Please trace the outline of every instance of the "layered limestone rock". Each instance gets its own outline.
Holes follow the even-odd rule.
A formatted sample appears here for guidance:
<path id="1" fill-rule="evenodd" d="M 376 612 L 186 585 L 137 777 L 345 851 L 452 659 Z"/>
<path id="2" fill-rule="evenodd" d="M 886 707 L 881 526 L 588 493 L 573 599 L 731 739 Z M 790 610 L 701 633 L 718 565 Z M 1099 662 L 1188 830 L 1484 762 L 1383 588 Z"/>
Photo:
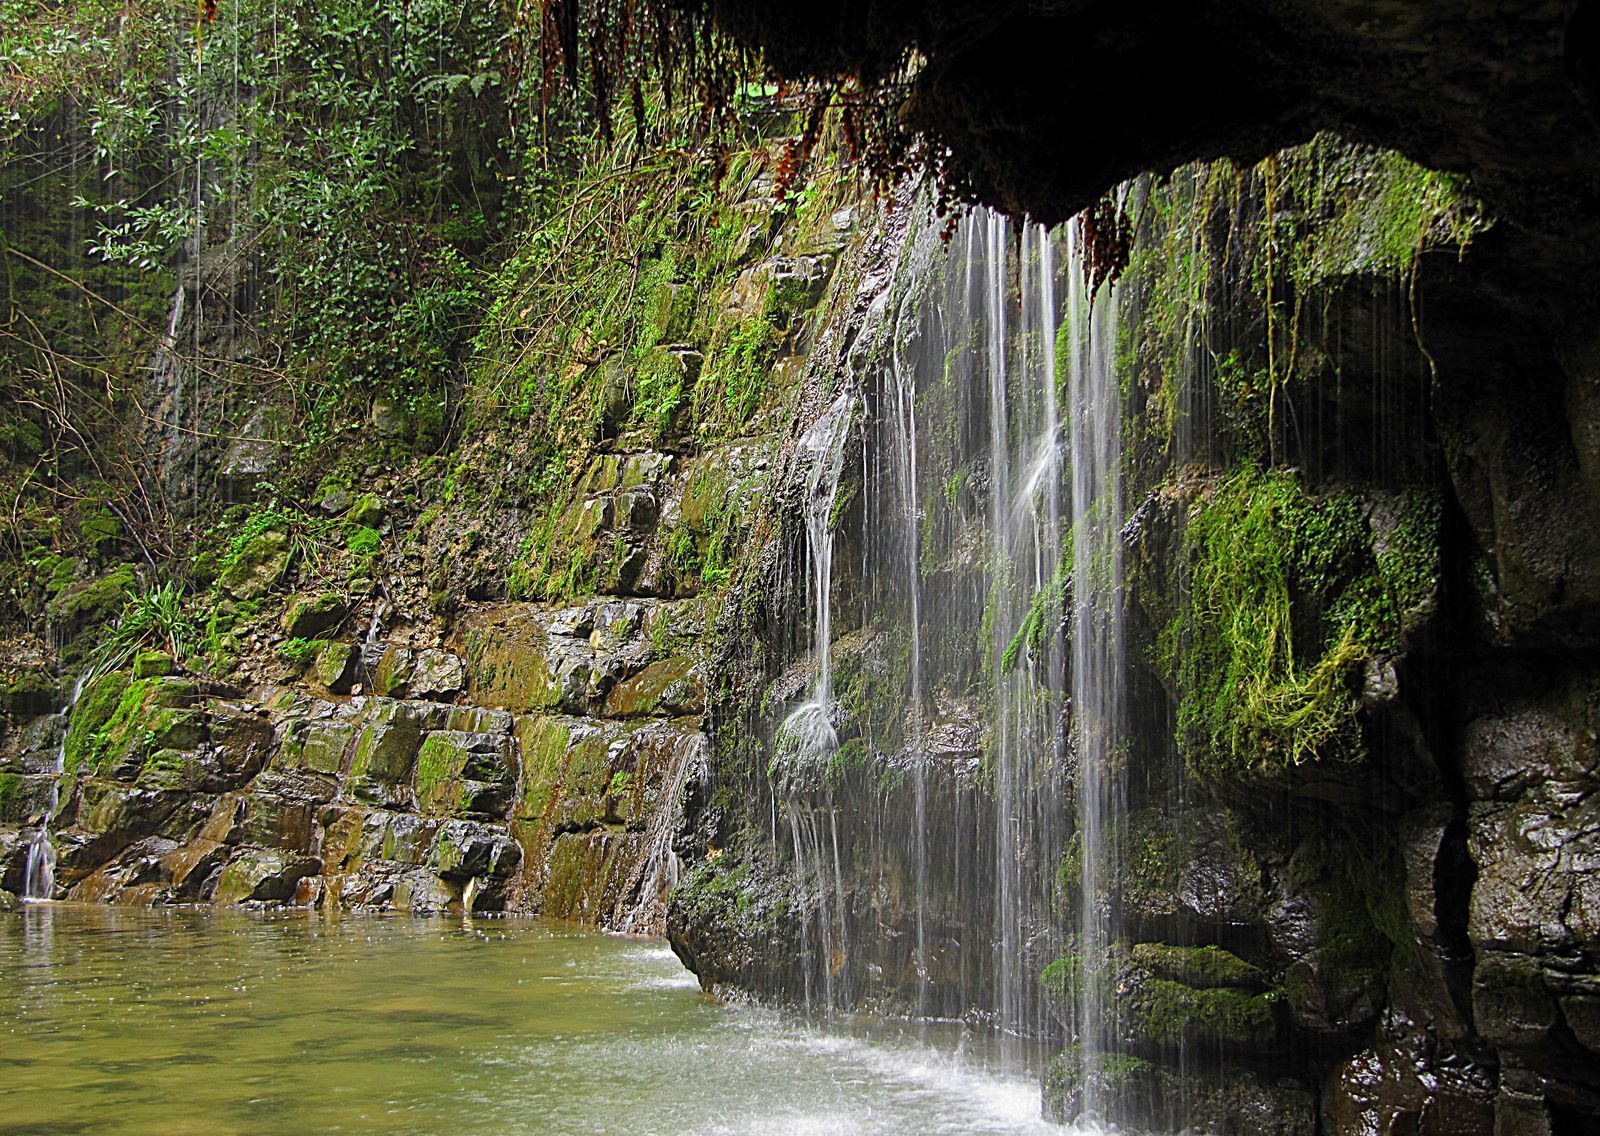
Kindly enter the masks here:
<path id="1" fill-rule="evenodd" d="M 245 693 L 181 676 L 138 678 L 119 671 L 101 675 L 86 686 L 65 727 L 63 803 L 54 817 L 59 895 L 97 901 L 329 904 L 356 909 L 525 910 L 642 930 L 660 927 L 663 889 L 685 783 L 704 769 L 703 679 L 688 655 L 653 660 L 650 631 L 675 617 L 665 604 L 599 600 L 575 609 L 512 605 L 473 612 L 467 638 L 514 624 L 526 632 L 486 663 L 482 653 L 391 647 L 383 654 L 372 683 L 386 694 L 339 696 L 298 688 Z M 533 688 L 508 681 L 507 658 L 548 678 Z M 4 880 L 19 889 L 21 862 L 11 855 Z"/>

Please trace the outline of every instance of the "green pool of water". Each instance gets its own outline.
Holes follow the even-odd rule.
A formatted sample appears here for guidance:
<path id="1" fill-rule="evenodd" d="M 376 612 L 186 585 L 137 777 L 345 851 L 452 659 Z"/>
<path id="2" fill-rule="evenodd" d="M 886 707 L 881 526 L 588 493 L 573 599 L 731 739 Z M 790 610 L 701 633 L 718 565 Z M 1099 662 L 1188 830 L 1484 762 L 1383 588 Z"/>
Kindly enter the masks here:
<path id="1" fill-rule="evenodd" d="M 1030 1077 L 989 1072 L 983 1047 L 957 1034 L 911 1036 L 892 1024 L 860 1022 L 820 1029 L 775 1011 L 719 1004 L 705 997 L 663 943 L 619 938 L 540 920 L 475 921 L 31 905 L 18 915 L 0 916 L 0 1134 L 230 1134 L 389 1133 L 503 1136 L 580 1134 L 895 1134 L 1060 1132 L 1037 1121 L 1037 1086 Z"/>

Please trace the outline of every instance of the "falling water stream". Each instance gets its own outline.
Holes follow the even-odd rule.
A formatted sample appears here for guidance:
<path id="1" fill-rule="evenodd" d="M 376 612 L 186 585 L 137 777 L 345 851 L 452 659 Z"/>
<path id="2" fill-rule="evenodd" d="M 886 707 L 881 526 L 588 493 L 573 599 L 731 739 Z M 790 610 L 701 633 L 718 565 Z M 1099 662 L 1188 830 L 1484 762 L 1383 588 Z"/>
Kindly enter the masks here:
<path id="1" fill-rule="evenodd" d="M 22 898 L 29 900 L 48 900 L 54 897 L 57 854 L 49 826 L 60 805 L 60 781 L 64 772 L 67 738 L 67 727 L 72 712 L 89 677 L 87 672 L 73 684 L 67 704 L 61 712 L 61 737 L 54 751 L 47 805 L 27 848 Z"/>
<path id="2" fill-rule="evenodd" d="M 1057 1037 L 1095 1060 L 1109 1043 L 1103 982 L 1082 981 L 1064 1019 L 1041 995 L 1040 971 L 1063 955 L 1103 961 L 1114 936 L 1109 872 L 1123 799 L 1118 769 L 1123 710 L 1120 389 L 1114 368 L 1118 303 L 1110 286 L 1091 291 L 1078 228 L 1017 227 L 993 211 L 977 210 L 965 218 L 945 248 L 931 226 L 903 253 L 903 292 L 883 333 L 889 342 L 861 429 L 876 492 L 861 521 L 868 624 L 890 666 L 904 667 L 904 704 L 897 725 L 848 720 L 833 689 L 834 513 L 851 396 L 843 395 L 802 435 L 795 452 L 807 486 L 803 512 L 814 679 L 777 734 L 772 772 L 796 885 L 815 915 L 801 926 L 807 1004 L 842 1009 L 888 967 L 846 934 L 873 927 L 859 912 L 884 892 L 910 911 L 898 997 L 917 1013 L 987 1018 L 1005 1039 Z M 883 804 L 895 790 L 828 777 L 827 758 L 841 747 L 840 721 L 869 740 L 896 739 L 901 751 L 878 758 L 905 773 L 899 806 Z M 946 740 L 964 728 L 980 737 L 976 767 Z M 975 811 L 951 810 L 950 797 L 980 802 Z M 1073 888 L 1056 886 L 1063 871 L 1076 872 Z M 949 962 L 982 951 L 988 963 Z M 988 911 L 988 928 L 963 932 Z"/>

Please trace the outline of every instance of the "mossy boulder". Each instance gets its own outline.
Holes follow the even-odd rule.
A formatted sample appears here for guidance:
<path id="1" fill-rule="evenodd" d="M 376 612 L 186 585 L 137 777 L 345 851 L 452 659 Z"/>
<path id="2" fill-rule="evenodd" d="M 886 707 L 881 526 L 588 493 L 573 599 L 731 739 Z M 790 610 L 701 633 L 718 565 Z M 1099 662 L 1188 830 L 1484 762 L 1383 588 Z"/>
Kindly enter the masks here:
<path id="1" fill-rule="evenodd" d="M 618 683 L 607 695 L 603 713 L 608 717 L 627 718 L 656 715 L 675 716 L 699 713 L 704 708 L 704 688 L 691 659 L 680 656 L 651 664 L 635 675 Z"/>
<path id="2" fill-rule="evenodd" d="M 430 648 L 419 651 L 414 658 L 408 685 L 412 697 L 434 700 L 447 701 L 462 691 L 466 684 L 466 672 L 463 660 L 452 653 Z"/>
<path id="3" fill-rule="evenodd" d="M 68 586 L 47 603 L 45 611 L 47 623 L 64 640 L 70 641 L 90 626 L 108 624 L 121 612 L 129 596 L 137 589 L 137 578 L 133 564 L 120 564 L 99 576 Z M 73 657 L 81 657 L 82 652 L 73 652 Z"/>
<path id="4" fill-rule="evenodd" d="M 373 692 L 379 696 L 401 698 L 406 697 L 414 652 L 407 648 L 390 646 L 384 653 L 372 677 Z"/>
<path id="5" fill-rule="evenodd" d="M 293 556 L 293 545 L 289 534 L 279 529 L 269 528 L 249 538 L 228 560 L 218 578 L 218 583 L 234 599 L 244 601 L 260 599 L 273 589 L 286 575 Z"/>
<path id="6" fill-rule="evenodd" d="M 1153 1063 L 1128 1054 L 1087 1052 L 1076 1044 L 1047 1064 L 1042 1080 L 1042 1111 L 1045 1119 L 1067 1126 L 1089 1118 L 1084 1114 L 1095 1106 L 1100 1114 L 1092 1128 L 1113 1124 L 1119 1131 L 1158 1132 L 1182 1131 L 1259 1134 L 1263 1136 L 1312 1136 L 1319 1131 L 1316 1095 L 1295 1081 L 1263 1078 L 1251 1069 L 1230 1063 L 1192 1062 L 1185 1067 Z"/>
<path id="7" fill-rule="evenodd" d="M 141 780 L 147 761 L 160 751 L 191 751 L 207 738 L 206 714 L 195 706 L 198 687 L 188 679 L 168 677 L 129 679 L 107 720 L 87 739 L 84 747 L 74 750 L 70 726 L 65 760 L 71 762 L 70 769 L 119 780 Z M 161 778 L 171 771 L 175 762 L 169 757 L 161 764 Z"/>
<path id="8" fill-rule="evenodd" d="M 349 773 L 349 785 L 358 797 L 391 807 L 410 807 L 413 796 L 411 785 L 416 759 L 426 732 L 444 724 L 443 710 L 418 703 L 381 699 L 372 704 L 354 746 Z"/>
<path id="9" fill-rule="evenodd" d="M 201 773 L 201 764 L 195 752 L 166 747 L 150 751 L 145 757 L 135 782 L 142 787 L 157 789 L 189 789 L 195 787 Z"/>
<path id="10" fill-rule="evenodd" d="M 359 669 L 360 653 L 358 648 L 351 644 L 330 642 L 318 654 L 313 670 L 317 682 L 332 694 L 348 694 L 352 688 Z"/>
<path id="11" fill-rule="evenodd" d="M 797 939 L 800 931 L 795 922 L 804 917 L 787 880 L 765 874 L 760 864 L 732 850 L 719 850 L 684 874 L 670 896 L 667 926 L 672 949 L 708 990 L 738 986 L 763 970 L 775 980 L 799 984 L 801 959 L 778 955 L 776 944 Z"/>
<path id="12" fill-rule="evenodd" d="M 382 525 L 388 513 L 383 502 L 377 495 L 368 493 L 356 497 L 342 518 L 348 526 L 377 529 Z"/>
<path id="13" fill-rule="evenodd" d="M 1064 1124 L 1078 1120 L 1094 1103 L 1113 1103 L 1120 1114 L 1131 1116 L 1154 1116 L 1160 1112 L 1160 1083 L 1149 1061 L 1130 1055 L 1087 1051 L 1082 1045 L 1073 1045 L 1053 1059 L 1045 1068 L 1042 1079 L 1042 1106 L 1045 1119 Z"/>
<path id="14" fill-rule="evenodd" d="M 105 502 L 97 501 L 80 506 L 79 535 L 81 546 L 92 560 L 102 560 L 110 549 L 123 535 L 122 525 L 116 516 Z"/>
<path id="15" fill-rule="evenodd" d="M 307 852 L 313 844 L 314 802 L 270 791 L 255 791 L 245 797 L 246 808 L 237 828 L 238 839 L 245 844 L 296 852 Z"/>
<path id="16" fill-rule="evenodd" d="M 1258 968 L 1218 946 L 1193 947 L 1177 946 L 1165 943 L 1138 943 L 1133 945 L 1131 952 L 1132 961 L 1156 977 L 1200 988 L 1234 987 L 1260 990 L 1266 986 L 1265 976 Z"/>
<path id="17" fill-rule="evenodd" d="M 1117 1012 L 1130 1045 L 1147 1051 L 1176 1049 L 1185 1046 L 1209 1046 L 1266 1053 L 1276 1051 L 1279 994 L 1222 987 L 1198 988 L 1138 971 L 1123 981 Z"/>
<path id="18" fill-rule="evenodd" d="M 1160 943 L 1113 944 L 1104 958 L 1087 958 L 1071 951 L 1045 969 L 1041 979 L 1049 1003 L 1063 1021 L 1070 1021 L 1075 1005 L 1086 998 L 1110 1008 L 1108 1027 L 1119 1051 L 1152 1058 L 1195 1045 L 1237 1053 L 1270 1055 L 1278 1043 L 1281 993 L 1268 987 L 1264 974 L 1243 960 L 1218 947 L 1193 948 Z"/>
<path id="19" fill-rule="evenodd" d="M 131 674 L 136 679 L 163 677 L 173 674 L 176 665 L 171 655 L 161 651 L 151 651 L 138 652 L 131 664 Z"/>
<path id="20" fill-rule="evenodd" d="M 315 640 L 336 629 L 348 616 L 348 607 L 342 598 L 334 593 L 321 593 L 314 595 L 297 595 L 290 598 L 280 619 L 280 626 L 286 635 L 296 639 Z"/>
<path id="21" fill-rule="evenodd" d="M 246 849 L 223 869 L 213 897 L 215 902 L 226 905 L 248 902 L 283 902 L 293 899 L 300 880 L 321 870 L 321 862 L 317 858 L 261 849 Z"/>
<path id="22" fill-rule="evenodd" d="M 0 772 L 0 824 L 21 825 L 25 820 L 23 801 L 23 776 L 12 772 Z"/>

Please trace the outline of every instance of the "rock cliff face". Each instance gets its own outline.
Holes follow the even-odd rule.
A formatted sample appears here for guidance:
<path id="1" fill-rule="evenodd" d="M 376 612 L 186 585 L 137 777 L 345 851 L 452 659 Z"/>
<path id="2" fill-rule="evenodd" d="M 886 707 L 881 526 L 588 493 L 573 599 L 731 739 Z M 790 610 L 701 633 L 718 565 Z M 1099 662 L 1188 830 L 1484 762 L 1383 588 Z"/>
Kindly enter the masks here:
<path id="1" fill-rule="evenodd" d="M 1071 709 L 1040 738 L 1066 749 L 1028 784 L 1027 841 L 1002 840 L 1001 763 L 1009 716 L 1047 721 L 1073 674 L 1050 678 L 1051 642 L 1072 636 L 1071 597 L 1043 584 L 995 642 L 1010 578 L 994 574 L 994 533 L 1010 522 L 984 505 L 1002 459 L 986 439 L 997 405 L 963 379 L 959 352 L 981 351 L 947 300 L 892 287 L 888 331 L 869 320 L 856 340 L 860 399 L 860 501 L 845 478 L 834 507 L 832 659 L 838 756 L 807 781 L 786 755 L 784 715 L 816 685 L 777 658 L 740 656 L 742 694 L 720 704 L 744 735 L 717 747 L 711 799 L 690 815 L 705 850 L 673 898 L 668 929 L 679 952 L 713 988 L 752 989 L 807 1002 L 988 1017 L 1072 1042 L 1046 1078 L 1047 1110 L 1068 1118 L 1087 1105 L 1090 1084 L 1131 1124 L 1174 1130 L 1193 1124 L 1228 1131 L 1589 1131 L 1597 1088 L 1582 1028 L 1596 944 L 1584 910 L 1593 875 L 1591 690 L 1581 640 L 1583 552 L 1542 559 L 1562 585 L 1526 606 L 1505 591 L 1527 564 L 1510 538 L 1488 545 L 1463 493 L 1462 433 L 1442 416 L 1457 325 L 1435 314 L 1469 289 L 1480 240 L 1498 247 L 1454 189 L 1385 158 L 1323 142 L 1243 176 L 1192 170 L 1143 199 L 1131 263 L 1114 302 L 1131 328 L 1119 342 L 1126 503 L 1118 541 L 1126 560 L 1126 743 L 1116 758 L 1127 810 L 1109 834 L 1111 864 L 1093 901 L 1083 895 L 1082 802 L 1057 797 L 1086 761 Z M 894 534 L 907 468 L 896 450 L 895 368 L 932 341 L 944 377 L 916 388 L 914 551 Z M 799 611 L 805 563 L 769 566 L 752 635 L 767 643 L 808 639 L 772 611 Z M 1072 912 L 1108 903 L 1115 932 L 1105 959 L 1078 955 Z M 1002 908 L 1010 855 L 1040 894 L 1010 932 Z M 919 249 L 915 235 L 901 239 L 899 258 L 917 278 L 974 271 Z M 1105 1052 L 1082 1048 L 1081 1003 L 1104 986 Z M 1502 465 L 1486 493 L 1544 503 Z M 1026 661 L 1028 694 L 1011 703 L 1010 657 Z M 790 498 L 789 542 L 802 541 L 804 498 Z M 918 574 L 922 617 L 906 598 L 906 573 Z M 1007 288 L 1031 271 L 1024 241 Z M 1539 468 L 1561 469 L 1562 437 Z"/>
<path id="2" fill-rule="evenodd" d="M 63 758 L 63 803 L 51 820 L 58 849 L 55 884 L 62 898 L 139 903 L 265 902 L 421 911 L 535 909 L 559 917 L 660 933 L 664 892 L 671 885 L 671 842 L 686 781 L 704 774 L 700 675 L 687 655 L 653 658 L 650 635 L 665 636 L 684 611 L 652 600 L 601 600 L 566 610 L 513 605 L 480 609 L 465 620 L 464 657 L 434 648 L 387 647 L 371 671 L 344 662 L 345 645 L 324 646 L 316 677 L 304 686 L 243 690 L 169 673 L 170 658 L 142 656 L 132 675 L 115 670 L 89 681 L 69 716 L 40 719 L 25 733 L 13 817 L 43 810 L 56 754 Z M 22 892 L 26 863 L 12 837 L 5 884 Z"/>
<path id="3" fill-rule="evenodd" d="M 220 497 L 238 499 L 190 566 L 190 594 L 158 582 L 153 565 L 117 562 L 129 532 L 109 515 L 103 544 L 77 557 L 34 548 L 27 572 L 32 625 L 11 629 L 19 677 L 7 683 L 0 777 L 0 888 L 75 900 L 330 905 L 359 909 L 525 911 L 659 935 L 677 868 L 684 805 L 708 785 L 707 685 L 721 681 L 714 631 L 732 574 L 747 570 L 800 387 L 787 377 L 821 321 L 811 319 L 845 254 L 858 258 L 857 214 L 845 192 L 819 188 L 798 216 L 770 202 L 772 153 L 757 149 L 710 196 L 687 196 L 654 222 L 674 237 L 635 251 L 655 274 L 629 291 L 647 331 L 625 345 L 592 342 L 568 375 L 579 391 L 546 428 L 488 433 L 446 467 L 409 449 L 422 426 L 414 409 L 379 400 L 362 432 L 293 496 L 271 479 L 296 476 L 284 451 L 303 426 L 286 407 L 205 405 L 223 442 L 157 459 L 179 479 L 207 470 Z M 35 872 L 39 841 L 54 847 L 53 879 Z M 697 160 L 689 155 L 667 172 L 677 178 Z M 194 334 L 220 337 L 226 330 L 204 322 Z M 549 434 L 572 439 L 552 455 Z M 722 223 L 709 253 L 703 231 Z"/>

